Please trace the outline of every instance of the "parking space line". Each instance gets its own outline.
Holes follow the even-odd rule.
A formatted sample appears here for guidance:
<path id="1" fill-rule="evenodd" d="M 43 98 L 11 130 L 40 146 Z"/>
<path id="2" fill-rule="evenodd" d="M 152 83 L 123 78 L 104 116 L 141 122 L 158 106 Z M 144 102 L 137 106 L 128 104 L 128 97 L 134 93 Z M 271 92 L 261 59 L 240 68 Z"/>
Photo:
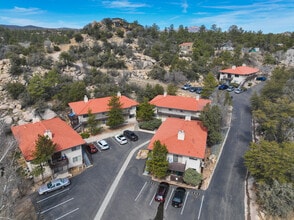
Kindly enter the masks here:
<path id="1" fill-rule="evenodd" d="M 76 211 L 80 209 L 78 208 L 77 208 L 73 210 L 55 219 L 56 220 L 58 220 Z"/>
<path id="2" fill-rule="evenodd" d="M 141 194 L 145 187 L 147 183 L 146 181 L 145 183 L 141 189 L 139 193 L 135 199 L 136 202 L 137 200 Z"/>
<path id="3" fill-rule="evenodd" d="M 67 188 L 53 195 L 47 197 L 36 202 L 37 203 L 39 203 L 47 200 L 55 196 L 57 196 L 57 195 L 69 190 L 69 188 Z"/>
<path id="4" fill-rule="evenodd" d="M 182 208 L 180 215 L 181 214 L 182 216 L 186 203 L 187 199 L 189 195 L 189 191 L 188 191 L 183 205 Z"/>
<path id="5" fill-rule="evenodd" d="M 150 207 L 152 203 L 156 194 L 155 192 L 153 196 L 154 197 L 152 197 L 150 202 L 149 205 Z"/>
<path id="6" fill-rule="evenodd" d="M 173 188 L 168 200 L 168 201 L 165 206 L 165 210 L 166 210 L 169 203 L 173 194 L 174 190 L 174 188 Z"/>
<path id="7" fill-rule="evenodd" d="M 204 198 L 204 196 L 203 194 L 201 203 L 198 216 L 198 220 L 200 219 L 201 212 Z"/>
<path id="8" fill-rule="evenodd" d="M 41 212 L 39 213 L 42 214 L 43 214 L 53 209 L 66 203 L 74 199 L 75 198 L 70 198 L 72 199 L 69 199 L 59 204 L 52 207 Z"/>

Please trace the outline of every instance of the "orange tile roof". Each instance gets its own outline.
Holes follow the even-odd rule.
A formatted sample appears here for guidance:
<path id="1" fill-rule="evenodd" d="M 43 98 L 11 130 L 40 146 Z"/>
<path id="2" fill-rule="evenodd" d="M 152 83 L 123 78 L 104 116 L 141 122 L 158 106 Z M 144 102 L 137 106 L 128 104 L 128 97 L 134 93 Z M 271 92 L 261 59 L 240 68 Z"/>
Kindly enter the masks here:
<path id="1" fill-rule="evenodd" d="M 233 74 L 244 75 L 248 75 L 253 74 L 259 72 L 259 69 L 246 66 L 237 66 L 239 67 L 232 68 L 221 70 L 219 71 L 223 73 Z"/>
<path id="2" fill-rule="evenodd" d="M 44 135 L 45 130 L 50 130 L 52 134 L 52 141 L 57 144 L 56 152 L 71 148 L 72 147 L 80 145 L 85 143 L 85 142 L 78 133 L 71 128 L 67 123 L 63 121 L 59 118 L 52 118 L 54 119 L 44 120 L 39 122 L 33 123 L 17 126 L 11 127 L 14 136 L 18 143 L 23 155 L 27 161 L 33 160 L 32 154 L 35 149 L 35 143 L 39 135 Z"/>
<path id="3" fill-rule="evenodd" d="M 73 110 L 76 115 L 81 115 L 88 114 L 88 110 L 91 109 L 92 113 L 95 114 L 99 113 L 108 112 L 109 111 L 109 107 L 108 104 L 111 97 L 105 97 L 101 98 L 89 99 L 88 102 L 82 101 L 68 103 L 68 104 L 72 110 Z M 122 109 L 129 108 L 139 105 L 137 104 L 139 103 L 127 97 L 122 95 L 121 97 L 120 95 L 120 102 L 122 105 Z"/>
<path id="4" fill-rule="evenodd" d="M 191 111 L 196 111 L 194 112 L 201 111 L 202 111 L 206 104 L 212 103 L 211 102 L 211 100 L 205 99 L 201 99 L 197 100 L 196 98 L 190 97 L 179 96 L 163 95 L 158 95 L 150 101 L 150 104 L 152 104 L 158 107 L 160 107 L 176 109 Z"/>
<path id="5" fill-rule="evenodd" d="M 181 46 L 189 46 L 193 45 L 193 42 L 184 42 L 179 45 Z"/>
<path id="6" fill-rule="evenodd" d="M 156 132 L 149 144 L 147 148 L 149 150 L 153 150 L 153 143 L 158 140 L 163 144 L 165 144 L 170 154 L 182 155 L 184 156 L 200 158 L 205 158 L 206 145 L 207 135 L 207 130 L 202 126 L 202 122 L 194 120 L 190 120 L 190 121 L 182 119 L 176 118 L 167 118 L 162 124 Z M 185 136 L 184 140 L 178 140 L 178 133 L 180 130 L 184 131 Z"/>

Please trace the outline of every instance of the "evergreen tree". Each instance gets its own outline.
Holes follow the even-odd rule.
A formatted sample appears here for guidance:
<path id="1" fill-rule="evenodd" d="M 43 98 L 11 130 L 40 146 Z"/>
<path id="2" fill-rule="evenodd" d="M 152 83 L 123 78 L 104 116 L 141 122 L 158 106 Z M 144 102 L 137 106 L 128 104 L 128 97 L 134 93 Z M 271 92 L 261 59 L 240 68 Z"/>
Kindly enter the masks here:
<path id="1" fill-rule="evenodd" d="M 191 185 L 196 186 L 200 184 L 202 180 L 202 175 L 195 170 L 191 168 L 188 168 L 185 172 L 183 178 L 184 182 Z"/>
<path id="2" fill-rule="evenodd" d="M 168 167 L 167 154 L 168 152 L 166 146 L 160 143 L 160 141 L 155 141 L 153 145 L 153 149 L 148 155 L 148 159 L 146 163 L 148 172 L 149 172 L 153 175 L 158 178 L 164 178 L 167 174 Z"/>
<path id="3" fill-rule="evenodd" d="M 218 84 L 213 74 L 213 73 L 209 72 L 211 73 L 208 73 L 204 80 L 204 85 L 203 90 L 201 94 L 201 97 L 204 98 L 209 98 L 215 89 Z"/>
<path id="4" fill-rule="evenodd" d="M 137 120 L 142 121 L 152 121 L 150 120 L 154 119 L 154 108 L 155 106 L 149 103 L 147 98 L 145 98 L 143 102 L 139 104 L 139 105 L 137 109 L 136 116 L 137 116 Z"/>
<path id="5" fill-rule="evenodd" d="M 107 114 L 108 118 L 106 124 L 108 126 L 111 128 L 114 128 L 119 126 L 123 124 L 124 122 L 124 118 L 123 114 L 122 105 L 120 102 L 120 98 L 119 97 L 114 95 L 115 96 L 112 96 L 108 104 L 109 108 L 109 112 Z"/>
<path id="6" fill-rule="evenodd" d="M 44 166 L 46 166 L 54 153 L 57 146 L 57 144 L 53 143 L 53 141 L 47 136 L 38 135 L 38 138 L 35 145 L 35 150 L 32 155 L 34 159 L 33 159 L 32 163 L 37 165 L 33 170 L 33 174 L 36 176 L 42 175 L 42 181 L 44 181 L 44 177 L 43 175 L 45 170 Z"/>
<path id="7" fill-rule="evenodd" d="M 203 110 L 200 116 L 200 118 L 202 121 L 204 126 L 208 129 L 208 134 L 207 143 L 210 147 L 211 146 L 220 142 L 221 140 L 221 112 L 218 106 L 216 106 L 206 105 Z"/>

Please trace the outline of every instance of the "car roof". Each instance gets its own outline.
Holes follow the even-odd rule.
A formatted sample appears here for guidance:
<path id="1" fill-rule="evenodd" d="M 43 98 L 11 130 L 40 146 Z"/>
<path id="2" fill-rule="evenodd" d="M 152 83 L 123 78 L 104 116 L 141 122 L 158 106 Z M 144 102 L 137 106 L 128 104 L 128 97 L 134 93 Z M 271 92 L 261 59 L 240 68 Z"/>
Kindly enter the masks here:
<path id="1" fill-rule="evenodd" d="M 100 142 L 102 144 L 107 144 L 107 142 L 103 139 L 97 142 Z"/>

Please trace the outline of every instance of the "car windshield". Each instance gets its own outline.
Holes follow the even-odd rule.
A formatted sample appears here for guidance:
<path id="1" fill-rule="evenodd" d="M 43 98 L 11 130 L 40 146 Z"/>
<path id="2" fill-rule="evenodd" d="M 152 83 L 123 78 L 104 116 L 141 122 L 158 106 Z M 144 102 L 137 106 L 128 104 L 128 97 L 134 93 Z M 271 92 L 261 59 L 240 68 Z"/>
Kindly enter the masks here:
<path id="1" fill-rule="evenodd" d="M 180 203 L 181 201 L 182 200 L 178 197 L 174 197 L 173 200 L 173 202 L 177 202 Z"/>
<path id="2" fill-rule="evenodd" d="M 50 181 L 47 185 L 47 188 L 51 188 L 52 187 L 52 183 Z"/>

